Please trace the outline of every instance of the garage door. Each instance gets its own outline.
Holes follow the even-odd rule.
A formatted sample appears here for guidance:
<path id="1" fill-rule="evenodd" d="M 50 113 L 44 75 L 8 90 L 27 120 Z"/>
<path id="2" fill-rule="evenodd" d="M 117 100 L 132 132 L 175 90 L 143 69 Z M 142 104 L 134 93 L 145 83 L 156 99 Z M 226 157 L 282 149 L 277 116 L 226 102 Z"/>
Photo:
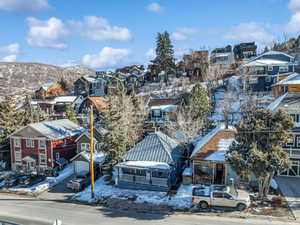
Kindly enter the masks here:
<path id="1" fill-rule="evenodd" d="M 75 161 L 75 172 L 76 174 L 80 174 L 89 172 L 89 164 L 88 162 L 80 161 Z"/>

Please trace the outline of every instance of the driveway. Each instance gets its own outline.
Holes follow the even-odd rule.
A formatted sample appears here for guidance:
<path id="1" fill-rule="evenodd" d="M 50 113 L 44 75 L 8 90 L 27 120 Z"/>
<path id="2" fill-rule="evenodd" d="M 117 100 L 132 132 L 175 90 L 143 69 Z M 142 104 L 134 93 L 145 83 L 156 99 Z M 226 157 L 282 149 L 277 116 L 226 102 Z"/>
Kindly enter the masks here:
<path id="1" fill-rule="evenodd" d="M 276 180 L 278 185 L 281 192 L 289 203 L 290 208 L 291 208 L 294 215 L 297 220 L 300 220 L 300 178 L 294 177 L 286 177 L 280 176 L 282 177 L 276 177 L 275 180 Z"/>
<path id="2" fill-rule="evenodd" d="M 65 201 L 67 200 L 75 194 L 75 192 L 70 189 L 67 188 L 66 185 L 74 176 L 74 175 L 67 178 L 58 184 L 54 186 L 49 190 L 44 192 L 40 195 L 38 197 L 39 199 L 50 200 L 61 201 Z"/>

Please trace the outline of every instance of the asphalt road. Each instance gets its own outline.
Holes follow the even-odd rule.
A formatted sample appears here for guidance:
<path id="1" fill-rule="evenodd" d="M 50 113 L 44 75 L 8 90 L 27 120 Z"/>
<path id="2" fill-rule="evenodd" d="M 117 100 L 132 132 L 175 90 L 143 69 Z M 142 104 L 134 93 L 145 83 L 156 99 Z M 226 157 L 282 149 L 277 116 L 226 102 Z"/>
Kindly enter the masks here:
<path id="1" fill-rule="evenodd" d="M 61 220 L 63 225 L 121 225 L 134 225 L 138 224 L 147 225 L 155 225 L 159 224 L 166 225 L 196 225 L 200 224 L 211 225 L 277 225 L 300 224 L 298 223 L 290 223 L 277 221 L 253 219 L 241 219 L 221 217 L 211 216 L 196 215 L 176 214 L 172 215 L 140 213 L 121 211 L 95 206 L 82 205 L 62 202 L 58 201 L 40 200 L 12 195 L 0 194 L 0 221 L 6 221 L 13 222 L 24 225 L 52 225 L 56 218 L 57 219 Z"/>

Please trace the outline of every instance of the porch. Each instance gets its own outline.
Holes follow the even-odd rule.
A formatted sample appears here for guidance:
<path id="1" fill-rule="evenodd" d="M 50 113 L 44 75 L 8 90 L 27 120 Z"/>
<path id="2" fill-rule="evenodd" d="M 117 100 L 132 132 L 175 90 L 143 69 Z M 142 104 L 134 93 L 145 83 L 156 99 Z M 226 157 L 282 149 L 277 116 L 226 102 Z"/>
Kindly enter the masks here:
<path id="1" fill-rule="evenodd" d="M 119 165 L 117 168 L 117 186 L 122 188 L 137 189 L 145 190 L 162 191 L 168 191 L 170 188 L 170 179 L 169 181 L 170 173 L 169 168 L 153 168 L 133 166 Z"/>
<path id="2" fill-rule="evenodd" d="M 220 162 L 208 161 L 202 160 L 204 161 L 193 161 L 193 168 L 192 166 L 193 171 L 193 175 L 192 180 L 193 178 L 193 184 L 203 184 L 207 185 L 218 184 L 226 184 L 227 182 L 227 175 L 228 169 L 226 163 Z"/>

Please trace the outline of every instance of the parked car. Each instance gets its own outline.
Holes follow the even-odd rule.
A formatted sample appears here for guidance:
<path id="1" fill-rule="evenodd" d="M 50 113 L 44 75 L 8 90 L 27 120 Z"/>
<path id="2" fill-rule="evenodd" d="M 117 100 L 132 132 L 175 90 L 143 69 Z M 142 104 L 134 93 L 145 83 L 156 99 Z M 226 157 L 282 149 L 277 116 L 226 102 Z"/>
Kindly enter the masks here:
<path id="1" fill-rule="evenodd" d="M 19 178 L 19 184 L 23 186 L 26 186 L 30 184 L 31 180 L 31 176 L 23 176 Z"/>
<path id="2" fill-rule="evenodd" d="M 21 176 L 19 177 L 13 177 L 9 179 L 6 180 L 4 186 L 4 187 L 8 188 L 18 185 L 20 181 Z"/>
<path id="3" fill-rule="evenodd" d="M 245 210 L 245 209 L 250 206 L 251 203 L 249 194 L 245 191 L 232 189 L 228 187 L 214 186 L 210 187 L 197 187 L 193 189 L 193 195 L 192 199 L 193 203 L 198 204 L 199 207 L 204 209 L 209 207 L 210 206 L 234 207 L 241 211 Z"/>
<path id="4" fill-rule="evenodd" d="M 57 170 L 58 169 L 48 169 L 44 171 L 44 175 L 47 177 L 57 177 L 59 174 Z"/>
<path id="5" fill-rule="evenodd" d="M 77 175 L 76 178 L 75 178 L 71 180 L 67 183 L 67 188 L 69 188 L 76 191 L 80 191 L 82 190 L 89 185 L 90 185 L 91 181 L 90 179 L 90 175 L 88 174 L 83 174 L 81 175 Z"/>

